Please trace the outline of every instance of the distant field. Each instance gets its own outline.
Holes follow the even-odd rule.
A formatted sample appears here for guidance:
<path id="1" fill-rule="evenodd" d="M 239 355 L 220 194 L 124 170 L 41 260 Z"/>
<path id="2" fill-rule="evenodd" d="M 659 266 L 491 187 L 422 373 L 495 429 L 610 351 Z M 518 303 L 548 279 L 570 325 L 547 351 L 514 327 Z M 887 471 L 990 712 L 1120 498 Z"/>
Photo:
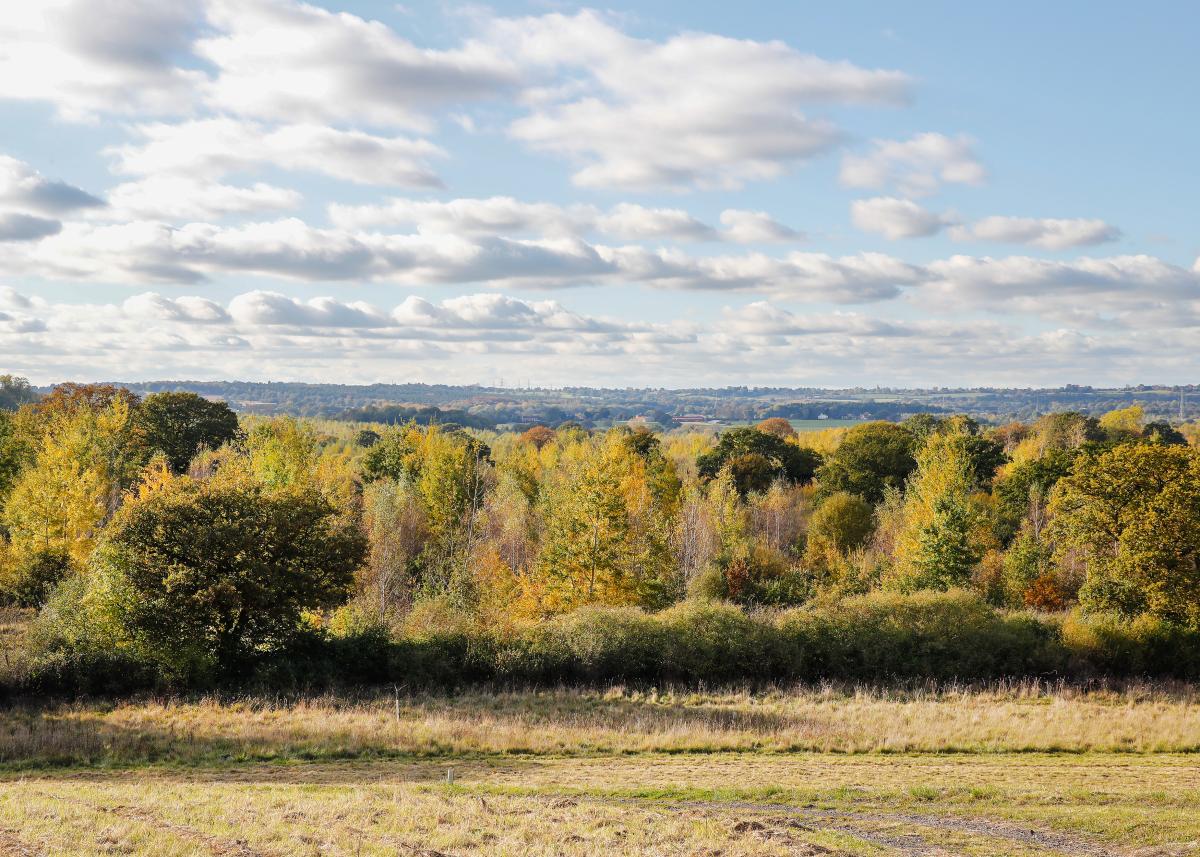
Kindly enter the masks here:
<path id="1" fill-rule="evenodd" d="M 330 698 L 287 704 L 253 700 L 156 701 L 11 709 L 0 712 L 0 856 L 15 855 L 479 855 L 980 855 L 1200 855 L 1200 695 L 1193 687 L 1137 687 L 1095 693 L 1027 684 L 982 690 L 900 691 L 826 687 L 752 694 L 575 690 L 371 697 L 352 702 Z"/>
<path id="2" fill-rule="evenodd" d="M 868 421 L 853 419 L 828 419 L 826 420 L 789 420 L 794 429 L 799 432 L 822 430 L 832 428 L 837 428 L 848 427 L 860 424 Z"/>

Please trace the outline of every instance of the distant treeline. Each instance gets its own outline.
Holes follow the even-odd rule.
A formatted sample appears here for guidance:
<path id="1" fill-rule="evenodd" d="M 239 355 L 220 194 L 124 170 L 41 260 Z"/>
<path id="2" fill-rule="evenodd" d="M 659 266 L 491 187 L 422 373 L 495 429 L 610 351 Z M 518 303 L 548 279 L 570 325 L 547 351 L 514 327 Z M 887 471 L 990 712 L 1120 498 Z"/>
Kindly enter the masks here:
<path id="1" fill-rule="evenodd" d="M 439 409 L 442 413 L 461 412 L 453 421 L 467 427 L 554 425 L 573 420 L 589 428 L 641 417 L 666 428 L 677 416 L 692 415 L 728 422 L 750 422 L 773 416 L 805 420 L 819 417 L 899 420 L 916 413 L 963 413 L 992 424 L 1018 419 L 1028 422 L 1043 414 L 1072 409 L 1093 416 L 1137 404 L 1149 418 L 1179 420 L 1181 393 L 1185 421 L 1200 417 L 1200 385 L 1161 387 L 1143 385 L 1115 390 L 1073 385 L 1050 389 L 958 388 L 895 389 L 879 388 L 734 387 L 681 389 L 564 387 L 560 388 L 512 388 L 426 384 L 376 384 L 368 385 L 227 381 L 165 381 L 123 384 L 142 397 L 155 392 L 194 392 L 208 398 L 226 401 L 238 412 L 328 418 L 360 419 L 355 412 L 364 412 L 368 420 L 390 421 L 366 409 Z M 13 409 L 35 391 L 0 388 L 0 408 Z"/>

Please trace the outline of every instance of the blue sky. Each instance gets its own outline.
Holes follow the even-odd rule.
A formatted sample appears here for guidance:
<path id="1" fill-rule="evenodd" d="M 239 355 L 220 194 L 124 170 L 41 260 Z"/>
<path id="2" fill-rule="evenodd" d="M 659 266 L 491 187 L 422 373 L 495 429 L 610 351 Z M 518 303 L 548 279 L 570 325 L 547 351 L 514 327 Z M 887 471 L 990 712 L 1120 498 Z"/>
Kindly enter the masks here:
<path id="1" fill-rule="evenodd" d="M 197 0 L 173 5 L 141 0 L 47 0 L 27 4 L 0 23 L 0 365 L 41 383 L 69 378 L 492 382 L 504 377 L 548 385 L 978 385 L 1194 383 L 1200 314 L 1193 91 L 1200 69 L 1192 41 L 1200 16 L 1192 4 L 1036 3 L 642 3 L 626 6 Z"/>

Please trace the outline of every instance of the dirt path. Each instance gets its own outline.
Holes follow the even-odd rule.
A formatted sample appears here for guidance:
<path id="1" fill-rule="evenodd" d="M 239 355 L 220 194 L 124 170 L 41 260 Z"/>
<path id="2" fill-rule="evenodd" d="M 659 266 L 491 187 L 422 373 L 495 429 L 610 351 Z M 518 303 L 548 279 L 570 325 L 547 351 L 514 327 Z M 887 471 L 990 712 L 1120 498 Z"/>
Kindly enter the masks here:
<path id="1" fill-rule="evenodd" d="M 898 849 L 907 856 L 946 855 L 953 853 L 929 842 L 925 836 L 919 833 L 897 834 L 863 829 L 863 824 L 901 824 L 1004 840 L 1071 857 L 1119 857 L 1120 851 L 1084 838 L 1012 823 L 986 819 L 910 813 L 857 812 L 741 802 L 687 801 L 678 806 L 774 813 L 785 821 L 794 820 L 812 824 L 814 828 L 835 830 L 853 835 L 870 842 Z"/>

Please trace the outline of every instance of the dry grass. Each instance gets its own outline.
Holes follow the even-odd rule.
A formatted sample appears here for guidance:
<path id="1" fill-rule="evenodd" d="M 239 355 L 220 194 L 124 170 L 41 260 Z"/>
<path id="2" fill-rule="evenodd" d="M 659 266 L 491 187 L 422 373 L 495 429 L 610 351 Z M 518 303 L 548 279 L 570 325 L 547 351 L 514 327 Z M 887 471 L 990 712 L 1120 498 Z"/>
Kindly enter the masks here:
<path id="1" fill-rule="evenodd" d="M 0 763 L 16 766 L 47 764 L 131 764 L 157 760 L 193 763 L 264 759 L 320 759 L 471 754 L 557 754 L 586 755 L 652 752 L 966 752 L 1191 752 L 1200 748 L 1200 708 L 1194 688 L 1141 686 L 1093 691 L 1026 683 L 987 689 L 889 690 L 824 687 L 754 693 L 569 689 L 400 696 L 398 716 L 395 699 L 385 695 L 351 702 L 329 697 L 286 703 L 260 699 L 147 700 L 108 705 L 85 704 L 14 708 L 0 712 Z"/>
<path id="2" fill-rule="evenodd" d="M 303 855 L 466 857 L 501 855 L 688 855 L 692 857 L 767 855 L 1062 857 L 1200 855 L 1200 762 L 1183 752 L 1200 746 L 1200 712 L 1193 687 L 1137 686 L 1091 691 L 1028 683 L 979 689 L 802 688 L 762 693 L 566 689 L 408 696 L 378 697 L 355 700 L 156 700 L 17 708 L 0 713 L 0 855 L 222 855 L 228 857 Z"/>
<path id="3" fill-rule="evenodd" d="M 812 855 L 950 854 L 1007 857 L 1042 855 L 1200 855 L 1200 771 L 1190 758 L 1172 755 L 858 756 L 804 754 L 769 756 L 645 756 L 597 759 L 527 757 L 454 762 L 456 785 L 442 784 L 446 761 L 389 761 L 153 769 L 121 772 L 51 772 L 9 779 L 0 788 L 0 855 L 5 831 L 30 854 L 239 855 L 558 855 Z"/>

